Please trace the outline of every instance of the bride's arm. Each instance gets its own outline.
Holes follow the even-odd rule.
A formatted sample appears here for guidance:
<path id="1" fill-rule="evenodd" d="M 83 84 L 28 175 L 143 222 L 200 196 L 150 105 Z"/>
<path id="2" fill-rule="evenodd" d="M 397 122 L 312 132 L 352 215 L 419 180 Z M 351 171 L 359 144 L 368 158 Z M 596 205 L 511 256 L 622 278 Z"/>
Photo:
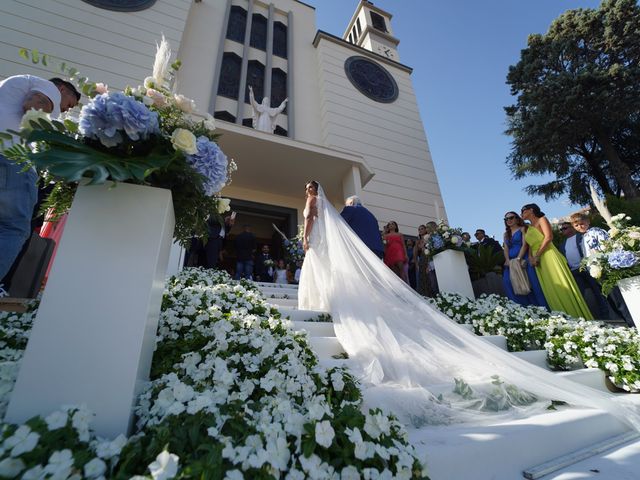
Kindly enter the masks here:
<path id="1" fill-rule="evenodd" d="M 305 209 L 307 212 L 307 216 L 304 220 L 303 241 L 303 248 L 306 253 L 309 247 L 309 240 L 310 236 L 314 223 L 316 215 L 317 215 L 316 210 L 317 209 L 315 196 L 308 196 Z"/>

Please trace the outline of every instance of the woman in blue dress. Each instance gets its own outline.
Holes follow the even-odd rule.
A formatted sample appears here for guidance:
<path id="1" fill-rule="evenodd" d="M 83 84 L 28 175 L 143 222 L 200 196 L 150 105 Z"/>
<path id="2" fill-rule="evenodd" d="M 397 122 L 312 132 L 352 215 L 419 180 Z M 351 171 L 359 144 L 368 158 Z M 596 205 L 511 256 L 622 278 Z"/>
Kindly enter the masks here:
<path id="1" fill-rule="evenodd" d="M 516 212 L 510 211 L 505 214 L 504 219 L 506 230 L 504 237 L 503 249 L 505 258 L 505 267 L 503 273 L 503 280 L 504 288 L 508 298 L 521 305 L 535 305 L 549 308 L 546 301 L 534 267 L 528 262 L 528 245 L 523 241 L 527 226 L 522 219 Z M 509 260 L 516 258 L 526 260 L 526 267 L 527 275 L 531 285 L 531 292 L 527 295 L 515 295 L 510 279 Z"/>

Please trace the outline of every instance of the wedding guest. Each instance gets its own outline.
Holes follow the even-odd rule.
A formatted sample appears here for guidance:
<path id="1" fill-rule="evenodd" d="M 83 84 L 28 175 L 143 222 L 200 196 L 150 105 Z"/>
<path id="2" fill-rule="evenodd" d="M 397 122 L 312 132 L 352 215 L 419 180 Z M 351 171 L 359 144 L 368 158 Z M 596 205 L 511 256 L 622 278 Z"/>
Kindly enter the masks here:
<path id="1" fill-rule="evenodd" d="M 302 264 L 302 262 L 297 262 L 296 264 L 296 268 L 294 274 L 294 282 L 292 283 L 299 284 L 301 272 Z"/>
<path id="2" fill-rule="evenodd" d="M 508 298 L 517 303 L 523 305 L 534 305 L 548 307 L 534 267 L 529 263 L 528 245 L 523 241 L 528 227 L 516 212 L 510 211 L 505 214 L 504 219 L 505 229 L 503 249 L 505 260 L 505 268 L 503 272 L 503 285 Z M 525 267 L 531 288 L 531 292 L 527 295 L 516 295 L 513 288 L 510 276 L 510 260 L 516 259 L 525 263 Z"/>
<path id="3" fill-rule="evenodd" d="M 476 246 L 488 246 L 496 253 L 501 252 L 502 248 L 499 243 L 494 239 L 487 236 L 484 229 L 477 229 L 474 235 L 477 241 Z"/>
<path id="4" fill-rule="evenodd" d="M 0 171 L 4 171 L 4 184 L 0 191 L 0 283 L 8 272 L 31 233 L 31 222 L 37 197 L 37 187 L 38 173 L 32 168 L 23 172 L 23 166 L 15 164 L 0 153 Z M 50 114 L 51 118 L 57 118 L 61 111 L 65 111 L 77 104 L 79 95 L 72 84 L 58 86 L 54 82 L 30 75 L 15 75 L 0 82 L 0 133 L 9 130 L 19 131 L 23 114 L 33 108 Z M 0 150 L 9 147 L 8 142 L 1 145 Z M 18 140 L 14 135 L 14 141 Z"/>
<path id="5" fill-rule="evenodd" d="M 420 225 L 418 228 L 418 238 L 413 253 L 413 262 L 415 266 L 416 274 L 416 289 L 419 294 L 424 296 L 427 292 L 427 271 L 428 261 L 424 252 L 427 233 L 427 229 L 426 225 Z"/>
<path id="6" fill-rule="evenodd" d="M 461 237 L 464 243 L 465 243 L 468 245 L 470 245 L 471 241 L 471 236 L 469 232 L 463 232 L 461 235 Z"/>
<path id="7" fill-rule="evenodd" d="M 547 303 L 552 310 L 563 311 L 576 318 L 594 319 L 568 267 L 565 259 L 553 244 L 553 234 L 551 224 L 537 205 L 532 203 L 522 206 L 521 213 L 522 218 L 532 223 L 525 233 L 525 240 L 529 247 L 529 261 L 534 266 Z"/>
<path id="8" fill-rule="evenodd" d="M 428 257 L 426 268 L 426 291 L 425 295 L 429 297 L 433 297 L 437 296 L 439 292 L 439 288 L 435 269 L 435 265 L 432 259 Z M 426 230 L 427 234 L 425 238 L 425 243 L 432 239 L 436 246 L 444 244 L 444 240 L 442 238 L 437 232 L 438 227 L 435 221 L 431 221 L 426 223 Z"/>
<path id="9" fill-rule="evenodd" d="M 384 258 L 384 263 L 394 271 L 398 277 L 405 279 L 404 272 L 404 265 L 408 260 L 406 249 L 403 236 L 399 232 L 398 224 L 394 221 L 390 221 L 386 226 L 386 232 L 383 236 L 385 245 Z"/>
<path id="10" fill-rule="evenodd" d="M 602 250 L 602 242 L 609 239 L 608 233 L 603 229 L 596 227 L 591 227 L 589 215 L 581 212 L 570 215 L 571 223 L 575 233 L 575 247 L 569 244 L 569 238 L 565 245 L 566 256 L 575 279 L 581 291 L 591 290 L 597 302 L 599 319 L 610 319 L 609 303 L 602 293 L 600 284 L 586 271 L 580 271 L 579 264 L 582 259 Z M 616 286 L 610 293 L 609 298 L 614 309 L 630 326 L 635 325 L 619 290 Z M 579 256 L 578 267 L 574 268 L 577 258 Z"/>
<path id="11" fill-rule="evenodd" d="M 406 239 L 406 246 L 407 256 L 410 260 L 405 266 L 410 285 L 415 291 L 416 287 L 416 265 L 414 259 L 414 253 L 416 242 L 412 239 Z"/>
<path id="12" fill-rule="evenodd" d="M 254 260 L 254 255 L 256 248 L 256 239 L 254 235 L 251 231 L 251 226 L 246 223 L 243 227 L 243 232 L 236 236 L 234 240 L 234 245 L 236 256 L 236 270 L 234 279 L 238 280 L 241 278 L 252 279 Z"/>
<path id="13" fill-rule="evenodd" d="M 341 212 L 341 215 L 347 223 L 360 238 L 378 257 L 382 259 L 384 254 L 384 246 L 380 235 L 377 218 L 365 207 L 357 196 L 349 196 L 345 202 L 345 206 Z"/>
<path id="14" fill-rule="evenodd" d="M 215 270 L 222 261 L 222 252 L 224 243 L 235 222 L 235 212 L 225 217 L 221 224 L 219 218 L 213 216 L 207 221 L 208 233 L 207 243 L 202 248 L 204 255 L 203 267 Z"/>
<path id="15" fill-rule="evenodd" d="M 274 283 L 281 284 L 288 284 L 289 282 L 287 276 L 287 268 L 284 260 L 279 258 L 274 274 Z"/>
<path id="16" fill-rule="evenodd" d="M 273 271 L 274 263 L 272 258 L 270 255 L 270 248 L 268 244 L 264 244 L 261 249 L 261 253 L 256 256 L 254 272 L 256 281 L 269 282 L 273 282 Z"/>

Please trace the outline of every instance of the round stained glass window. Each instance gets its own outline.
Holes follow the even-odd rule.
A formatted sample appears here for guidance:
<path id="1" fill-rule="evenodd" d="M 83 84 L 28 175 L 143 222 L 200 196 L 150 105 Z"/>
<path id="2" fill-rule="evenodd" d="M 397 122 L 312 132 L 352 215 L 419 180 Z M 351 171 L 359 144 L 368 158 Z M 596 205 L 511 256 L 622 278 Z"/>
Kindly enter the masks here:
<path id="1" fill-rule="evenodd" d="M 383 67 L 367 58 L 360 56 L 352 56 L 345 61 L 345 71 L 352 84 L 362 93 L 366 96 L 375 101 L 383 103 L 393 103 L 397 98 L 399 93 L 397 84 L 391 74 Z"/>
<path id="2" fill-rule="evenodd" d="M 157 0 L 82 0 L 87 3 L 99 8 L 110 10 L 127 12 L 144 10 L 152 6 Z"/>

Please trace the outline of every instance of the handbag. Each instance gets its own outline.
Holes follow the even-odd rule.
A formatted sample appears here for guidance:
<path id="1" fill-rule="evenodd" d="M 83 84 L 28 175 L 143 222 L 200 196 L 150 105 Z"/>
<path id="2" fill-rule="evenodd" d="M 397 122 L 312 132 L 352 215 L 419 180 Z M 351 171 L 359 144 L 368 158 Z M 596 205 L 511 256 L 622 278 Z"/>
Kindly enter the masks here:
<path id="1" fill-rule="evenodd" d="M 510 279 L 515 295 L 528 295 L 531 291 L 531 285 L 526 271 L 524 265 L 525 261 L 516 258 L 509 261 Z"/>

